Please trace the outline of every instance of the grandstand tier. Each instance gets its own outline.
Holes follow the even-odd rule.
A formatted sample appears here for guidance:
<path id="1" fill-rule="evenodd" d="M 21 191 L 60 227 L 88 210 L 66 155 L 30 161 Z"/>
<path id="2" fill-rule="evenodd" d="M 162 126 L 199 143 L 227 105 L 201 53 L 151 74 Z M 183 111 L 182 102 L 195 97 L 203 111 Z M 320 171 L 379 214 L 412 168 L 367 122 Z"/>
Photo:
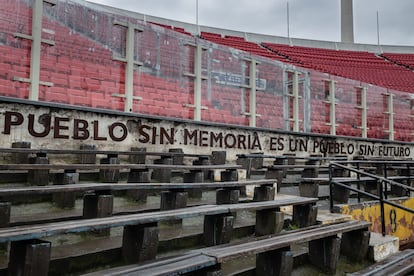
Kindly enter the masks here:
<path id="1" fill-rule="evenodd" d="M 200 119 L 204 121 L 324 134 L 348 135 L 357 137 L 411 141 L 414 131 L 412 94 L 414 90 L 413 53 L 380 53 L 299 46 L 268 42 L 265 37 L 260 41 L 251 41 L 245 36 L 214 29 L 202 30 L 198 36 L 182 27 L 155 21 L 143 21 L 134 17 L 133 13 L 123 13 L 90 3 L 85 7 L 82 2 L 60 1 L 55 5 L 44 4 L 42 22 L 42 40 L 53 41 L 52 46 L 42 42 L 40 56 L 40 82 L 38 100 L 123 111 L 127 103 L 125 92 L 130 88 L 132 100 L 130 111 L 144 114 L 194 120 L 196 111 L 200 108 Z M 2 61 L 0 65 L 0 86 L 2 95 L 24 99 L 31 98 L 31 41 L 26 37 L 31 36 L 33 1 L 25 0 L 12 1 L 2 0 L 0 50 Z M 133 74 L 127 78 L 126 48 L 128 24 L 134 24 L 134 33 Z M 201 85 L 198 89 L 194 79 L 196 51 L 193 43 L 200 44 L 205 50 L 201 55 Z M 255 63 L 256 91 L 253 95 L 250 77 L 253 58 Z M 335 91 L 335 109 L 328 103 L 327 98 Z M 367 93 L 366 102 L 362 102 L 361 93 L 362 89 Z M 201 102 L 195 102 L 195 93 L 201 93 Z M 331 92 L 329 84 L 332 80 L 336 87 Z M 298 79 L 294 80 L 293 70 L 298 73 Z"/>

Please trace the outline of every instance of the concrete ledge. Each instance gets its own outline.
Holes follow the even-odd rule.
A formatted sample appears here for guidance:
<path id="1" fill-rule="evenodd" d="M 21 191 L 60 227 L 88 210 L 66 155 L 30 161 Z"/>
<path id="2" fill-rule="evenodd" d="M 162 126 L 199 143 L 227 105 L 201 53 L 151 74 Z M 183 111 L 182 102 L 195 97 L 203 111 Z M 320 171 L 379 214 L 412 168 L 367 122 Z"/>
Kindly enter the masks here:
<path id="1" fill-rule="evenodd" d="M 368 258 L 376 262 L 380 261 L 393 254 L 399 251 L 399 241 L 398 237 L 392 236 L 388 236 L 388 235 L 383 237 L 381 234 L 377 233 L 371 232 L 371 236 L 369 246 L 368 254 Z"/>

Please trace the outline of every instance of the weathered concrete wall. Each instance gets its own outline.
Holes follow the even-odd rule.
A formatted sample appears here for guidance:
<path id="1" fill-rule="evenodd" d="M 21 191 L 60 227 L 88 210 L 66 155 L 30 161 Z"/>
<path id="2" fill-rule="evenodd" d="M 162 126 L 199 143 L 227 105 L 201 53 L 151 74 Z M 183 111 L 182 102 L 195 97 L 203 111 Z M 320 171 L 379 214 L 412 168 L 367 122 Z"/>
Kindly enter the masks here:
<path id="1" fill-rule="evenodd" d="M 187 153 L 203 153 L 208 154 L 216 150 L 226 150 L 228 159 L 234 159 L 236 154 L 262 152 L 266 154 L 279 155 L 293 153 L 299 156 L 308 156 L 314 154 L 319 154 L 323 156 L 356 156 L 406 159 L 414 157 L 413 143 L 397 143 L 379 140 L 359 139 L 353 139 L 346 137 L 297 133 L 255 128 L 195 122 L 182 120 L 175 120 L 159 117 L 146 117 L 119 112 L 90 109 L 61 105 L 54 105 L 12 100 L 0 102 L 0 140 L 3 147 L 11 147 L 12 142 L 29 141 L 34 148 L 79 149 L 81 144 L 95 144 L 99 150 L 128 150 L 132 147 L 146 147 L 148 151 L 166 151 L 170 148 L 182 148 Z"/>

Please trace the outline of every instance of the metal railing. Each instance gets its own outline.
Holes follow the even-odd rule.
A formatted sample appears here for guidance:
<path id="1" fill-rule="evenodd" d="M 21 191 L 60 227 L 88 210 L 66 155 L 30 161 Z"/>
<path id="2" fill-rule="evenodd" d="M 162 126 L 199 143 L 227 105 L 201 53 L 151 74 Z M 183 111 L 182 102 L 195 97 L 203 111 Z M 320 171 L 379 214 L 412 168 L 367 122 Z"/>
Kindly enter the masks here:
<path id="1" fill-rule="evenodd" d="M 407 169 L 405 175 L 399 176 L 397 180 L 405 180 L 410 184 L 414 176 L 411 175 L 411 169 L 414 169 L 414 161 L 390 161 L 368 160 L 360 160 L 356 161 L 332 161 L 329 165 L 329 179 L 330 201 L 330 209 L 333 213 L 334 202 L 333 195 L 333 189 L 335 185 L 356 193 L 357 195 L 358 202 L 361 202 L 361 195 L 380 202 L 381 224 L 382 235 L 386 234 L 384 205 L 386 204 L 410 213 L 414 215 L 414 209 L 409 208 L 388 199 L 388 188 L 397 187 L 401 188 L 406 191 L 406 195 L 410 197 L 410 192 L 414 192 L 414 188 L 408 185 L 395 181 L 388 176 L 388 170 L 398 165 L 399 169 Z M 376 181 L 377 185 L 377 194 L 374 194 L 361 189 L 361 185 L 367 181 Z M 357 177 L 335 178 L 334 175 L 334 170 L 336 169 L 343 170 L 343 172 L 348 172 L 348 174 L 355 173 Z M 383 176 L 364 171 L 364 169 L 369 168 L 367 165 L 372 166 L 377 170 L 382 169 Z M 356 183 L 356 188 L 351 186 L 351 183 Z"/>

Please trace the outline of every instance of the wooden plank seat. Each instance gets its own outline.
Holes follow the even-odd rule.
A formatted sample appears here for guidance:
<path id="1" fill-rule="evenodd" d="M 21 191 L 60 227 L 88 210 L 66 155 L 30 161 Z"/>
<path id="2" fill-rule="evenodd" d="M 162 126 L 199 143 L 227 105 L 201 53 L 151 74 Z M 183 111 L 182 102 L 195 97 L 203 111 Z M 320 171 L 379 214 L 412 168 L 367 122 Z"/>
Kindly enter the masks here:
<path id="1" fill-rule="evenodd" d="M 237 258 L 254 254 L 256 255 L 256 275 L 289 275 L 292 269 L 293 255 L 290 251 L 290 245 L 301 243 L 309 242 L 309 261 L 323 270 L 331 273 L 336 270 L 336 266 L 340 252 L 353 258 L 365 257 L 368 251 L 369 237 L 369 233 L 368 228 L 371 223 L 359 221 L 347 221 L 347 222 L 308 229 L 301 231 L 296 231 L 282 235 L 239 244 L 226 246 L 221 246 L 201 251 L 206 255 L 215 257 L 218 263 L 222 263 Z M 339 233 L 342 233 L 342 238 L 337 237 Z"/>
<path id="2" fill-rule="evenodd" d="M 75 150 L 69 149 L 42 149 L 20 148 L 0 148 L 0 153 L 15 153 L 38 154 L 56 154 L 60 155 L 64 154 L 71 155 L 90 154 L 113 155 L 139 156 L 160 156 L 171 157 L 178 156 L 193 157 L 197 158 L 201 156 L 209 156 L 204 154 L 192 154 L 180 152 L 158 152 L 136 151 L 133 150 L 129 151 L 119 151 L 107 150 L 103 150 L 79 149 Z"/>
<path id="3" fill-rule="evenodd" d="M 186 165 L 152 164 L 0 164 L 0 170 L 86 170 L 109 169 L 135 169 L 139 170 L 154 169 L 190 170 L 216 170 L 237 169 L 242 167 L 238 165 L 227 164 L 223 165 Z"/>
<path id="4" fill-rule="evenodd" d="M 256 255 L 256 275 L 290 275 L 293 267 L 293 255 L 290 248 L 292 245 L 309 242 L 309 259 L 315 265 L 324 270 L 328 267 L 330 272 L 335 271 L 337 262 L 340 252 L 353 258 L 364 258 L 368 250 L 369 236 L 368 228 L 371 223 L 359 221 L 347 221 L 335 224 L 312 226 L 305 228 L 286 232 L 272 236 L 260 237 L 250 240 L 204 248 L 188 252 L 178 256 L 154 261 L 142 265 L 138 264 L 111 268 L 90 273 L 85 275 L 91 276 L 98 275 L 176 275 L 184 273 L 194 272 L 198 275 L 208 275 L 202 273 L 206 271 L 219 273 L 221 264 L 237 258 L 242 258 L 251 255 Z M 322 245 L 324 250 L 318 250 Z M 342 242 L 338 235 L 342 235 Z"/>
<path id="5" fill-rule="evenodd" d="M 317 199 L 294 197 L 290 198 L 271 201 L 216 205 L 206 205 L 182 208 L 174 210 L 168 210 L 125 215 L 88 219 L 64 221 L 49 223 L 0 228 L 0 243 L 11 242 L 10 259 L 10 267 L 14 267 L 13 263 L 24 263 L 26 258 L 31 258 L 30 254 L 39 254 L 32 247 L 41 247 L 38 249 L 49 251 L 41 256 L 48 256 L 35 261 L 30 265 L 37 266 L 46 266 L 50 258 L 50 243 L 39 239 L 69 233 L 78 233 L 120 227 L 124 227 L 122 249 L 124 257 L 127 262 L 137 262 L 155 258 L 158 244 L 158 222 L 195 217 L 204 216 L 204 240 L 206 245 L 214 245 L 230 242 L 233 225 L 233 212 L 245 210 L 258 212 L 256 220 L 263 221 L 255 224 L 257 228 L 264 224 L 263 232 L 257 231 L 258 236 L 270 230 L 266 224 L 269 220 L 265 215 L 273 215 L 267 211 L 279 212 L 280 207 L 288 205 L 294 205 L 294 220 L 316 223 L 315 203 Z M 312 219 L 306 219 L 307 216 L 312 216 Z M 283 224 L 283 219 L 279 224 Z"/>
<path id="6" fill-rule="evenodd" d="M 223 182 L 209 182 L 187 183 L 90 183 L 72 184 L 60 185 L 38 186 L 11 187 L 5 188 L 0 188 L 0 198 L 5 199 L 10 196 L 28 196 L 48 194 L 59 193 L 97 191 L 113 191 L 137 189 L 144 190 L 160 190 L 181 189 L 179 190 L 188 189 L 211 189 L 224 188 L 243 187 L 249 185 L 273 185 L 277 181 L 274 179 L 259 179 L 257 180 L 247 180 Z"/>
<path id="7" fill-rule="evenodd" d="M 351 276 L 377 276 L 400 275 L 410 275 L 414 270 L 414 249 L 407 249 L 396 253 L 362 270 L 348 275 Z"/>
<path id="8" fill-rule="evenodd" d="M 49 156 L 57 155 L 59 159 L 69 159 L 71 163 L 75 156 L 80 164 L 97 164 L 97 156 L 107 155 L 100 159 L 98 163 L 103 164 L 120 164 L 120 156 L 124 156 L 128 157 L 128 163 L 137 164 L 144 164 L 150 161 L 145 159 L 148 156 L 159 157 L 159 159 L 150 160 L 155 164 L 174 165 L 182 165 L 190 162 L 184 162 L 184 158 L 191 158 L 193 165 L 225 164 L 225 158 L 226 152 L 213 151 L 211 155 L 203 154 L 189 154 L 185 153 L 179 148 L 173 148 L 166 152 L 147 152 L 145 148 L 131 148 L 131 151 L 122 151 L 98 150 L 94 147 L 88 147 L 91 145 L 85 145 L 86 149 L 75 150 L 65 149 L 34 149 L 26 148 L 31 143 L 15 143 L 17 147 L 21 146 L 24 148 L 0 148 L 0 153 L 7 154 L 11 154 L 11 163 L 24 164 L 49 164 Z M 47 169 L 41 170 L 37 170 L 33 169 L 28 171 L 28 182 L 37 185 L 46 185 L 48 172 Z M 129 168 L 123 168 L 107 169 L 103 167 L 98 169 L 100 170 L 100 178 L 106 179 L 106 182 L 116 182 L 119 177 L 121 171 Z M 171 172 L 159 172 L 168 168 L 154 168 L 154 177 L 158 178 L 161 182 L 170 177 Z M 5 171 L 1 171 L 3 178 L 8 177 L 11 181 L 13 178 Z M 24 176 L 20 170 L 20 179 L 24 179 Z M 85 169 L 90 170 L 93 166 L 83 168 L 85 174 Z M 174 168 L 169 169 L 174 171 Z"/>
<path id="9" fill-rule="evenodd" d="M 289 197 L 270 201 L 215 205 L 204 205 L 182 208 L 174 210 L 167 210 L 135 214 L 114 216 L 101 218 L 85 219 L 34 225 L 28 225 L 0 228 L 0 243 L 11 241 L 41 238 L 61 234 L 72 233 L 76 233 L 100 229 L 139 224 L 145 224 L 162 221 L 170 220 L 176 218 L 185 218 L 205 215 L 230 214 L 237 211 L 246 210 L 254 210 L 277 209 L 284 206 L 292 205 L 295 207 L 301 207 L 316 204 L 317 198 L 307 198 L 291 196 Z M 317 221 L 315 217 L 313 224 Z"/>
<path id="10" fill-rule="evenodd" d="M 121 171 L 128 173 L 128 182 L 150 182 L 151 178 L 160 182 L 171 182 L 172 171 L 181 171 L 185 176 L 189 176 L 187 182 L 194 182 L 197 178 L 199 182 L 204 180 L 204 172 L 210 171 L 216 174 L 226 170 L 229 175 L 237 175 L 237 170 L 241 166 L 232 164 L 212 165 L 185 165 L 167 164 L 131 164 L 130 163 L 120 164 L 117 160 L 104 164 L 50 164 L 46 161 L 39 164 L 4 164 L 0 165 L 0 172 L 9 172 L 28 171 L 27 180 L 30 185 L 49 185 L 50 173 L 54 173 L 56 175 L 64 173 L 72 174 L 76 174 L 75 178 L 79 179 L 79 172 L 83 171 L 90 172 L 94 172 L 99 171 L 99 179 L 103 182 L 110 182 L 115 183 L 119 181 L 119 175 Z M 58 184 L 69 184 L 67 183 L 55 183 Z"/>
<path id="11" fill-rule="evenodd" d="M 186 165 L 164 164 L 132 164 L 128 163 L 122 164 L 116 163 L 100 164 L 50 164 L 46 163 L 36 164 L 0 164 L 0 171 L 16 172 L 19 171 L 28 171 L 30 176 L 30 183 L 34 185 L 47 185 L 49 181 L 49 172 L 53 171 L 56 173 L 63 173 L 67 172 L 74 173 L 81 171 L 90 171 L 99 170 L 103 182 L 117 182 L 119 179 L 119 172 L 122 170 L 128 173 L 134 178 L 133 174 L 138 174 L 142 172 L 151 170 L 158 173 L 158 178 L 159 182 L 170 182 L 171 174 L 171 170 L 184 171 L 198 173 L 206 171 L 235 171 L 240 168 L 240 166 L 231 164 L 213 165 Z"/>
<path id="12" fill-rule="evenodd" d="M 82 208 L 83 218 L 88 218 L 108 216 L 113 215 L 114 201 L 114 197 L 116 191 L 126 191 L 130 197 L 136 199 L 137 194 L 141 196 L 138 200 L 142 201 L 142 195 L 146 196 L 149 191 L 160 191 L 160 209 L 164 210 L 182 208 L 187 206 L 187 194 L 193 190 L 216 190 L 216 202 L 221 204 L 228 203 L 237 203 L 239 200 L 239 189 L 251 185 L 255 185 L 255 200 L 269 200 L 274 199 L 274 192 L 275 179 L 261 179 L 257 180 L 248 180 L 221 182 L 172 183 L 83 183 L 60 185 L 36 186 L 31 186 L 0 188 L 0 218 L 4 227 L 10 220 L 10 215 L 12 207 L 12 202 L 21 200 L 28 196 L 31 200 L 38 195 L 39 199 L 45 195 L 49 195 L 53 196 L 53 205 L 65 209 L 74 208 L 76 199 L 83 195 L 83 206 Z M 63 201 L 63 203 L 56 200 L 56 196 Z M 43 215 L 42 218 L 47 219 L 48 215 Z"/>
<path id="13" fill-rule="evenodd" d="M 159 260 L 138 266 L 135 264 L 116 268 L 108 269 L 107 270 L 89 273 L 84 275 L 92 276 L 96 275 L 117 275 L 130 276 L 137 275 L 154 276 L 179 275 L 197 271 L 200 276 L 203 270 L 207 270 L 217 265 L 217 262 L 215 258 L 199 253 L 188 253 L 179 256 L 167 258 Z"/>

